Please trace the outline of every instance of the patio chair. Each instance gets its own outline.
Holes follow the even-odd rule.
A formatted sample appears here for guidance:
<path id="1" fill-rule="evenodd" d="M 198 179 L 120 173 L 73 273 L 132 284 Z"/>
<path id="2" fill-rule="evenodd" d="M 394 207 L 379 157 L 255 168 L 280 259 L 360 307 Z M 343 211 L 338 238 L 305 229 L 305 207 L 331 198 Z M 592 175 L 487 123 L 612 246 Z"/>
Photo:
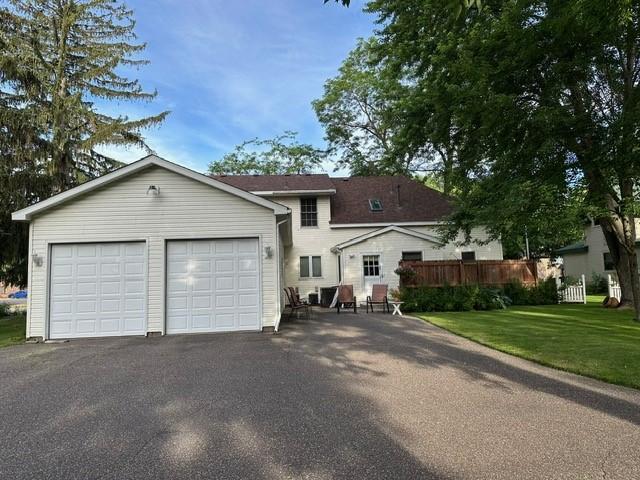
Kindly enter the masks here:
<path id="1" fill-rule="evenodd" d="M 366 301 L 367 313 L 369 313 L 369 306 L 371 306 L 371 312 L 374 313 L 374 305 L 382 305 L 384 313 L 385 309 L 387 313 L 390 313 L 390 310 L 387 293 L 388 293 L 388 284 L 374 284 L 372 287 L 372 294 L 368 296 Z"/>
<path id="2" fill-rule="evenodd" d="M 357 313 L 357 307 L 356 298 L 353 294 L 353 285 L 339 285 L 338 288 L 337 311 L 338 315 L 340 313 L 341 307 L 343 308 L 348 307 L 349 309 L 353 306 L 354 313 Z"/>
<path id="3" fill-rule="evenodd" d="M 296 287 L 286 287 L 289 289 L 291 296 L 295 301 L 297 303 L 307 304 L 310 303 L 305 300 L 301 300 L 298 288 Z"/>
<path id="4" fill-rule="evenodd" d="M 295 290 L 291 287 L 285 287 L 284 290 L 290 310 L 289 314 L 287 319 L 291 319 L 293 313 L 304 309 L 307 320 L 309 317 L 309 313 L 310 305 L 301 302 L 295 294 Z"/>

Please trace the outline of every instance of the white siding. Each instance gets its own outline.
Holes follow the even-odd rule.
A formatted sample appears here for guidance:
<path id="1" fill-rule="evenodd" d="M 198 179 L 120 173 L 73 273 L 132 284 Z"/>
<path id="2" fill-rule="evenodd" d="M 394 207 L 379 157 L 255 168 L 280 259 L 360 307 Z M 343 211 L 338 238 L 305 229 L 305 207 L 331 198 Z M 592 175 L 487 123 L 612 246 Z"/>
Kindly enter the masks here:
<path id="1" fill-rule="evenodd" d="M 318 227 L 300 227 L 300 199 L 296 197 L 286 197 L 274 198 L 275 202 L 288 206 L 292 211 L 292 246 L 285 248 L 285 286 L 299 286 L 301 296 L 305 296 L 319 288 L 338 284 L 337 257 L 330 249 L 338 244 L 369 232 L 377 230 L 382 227 L 338 228 L 330 228 L 330 197 L 321 195 L 318 199 Z M 356 255 L 360 252 L 373 252 L 372 248 L 385 253 L 384 257 L 385 283 L 397 286 L 398 278 L 393 272 L 401 259 L 402 251 L 423 251 L 423 260 L 459 259 L 463 250 L 475 250 L 477 259 L 503 259 L 502 244 L 498 241 L 492 241 L 484 245 L 471 244 L 465 247 L 458 247 L 453 243 L 441 247 L 418 238 L 392 232 L 394 235 L 387 234 L 378 236 L 346 249 L 342 256 L 345 278 L 344 283 L 354 283 L 354 287 L 360 296 L 361 275 L 361 257 L 358 261 L 358 269 L 355 268 L 354 259 L 348 259 L 350 253 Z M 322 278 L 299 278 L 299 256 L 320 255 L 322 259 Z M 437 237 L 436 226 L 407 226 L 405 228 Z M 488 237 L 484 229 L 475 229 L 472 233 L 472 238 L 481 241 L 486 241 Z M 356 282 L 356 269 L 359 273 L 360 277 Z"/>
<path id="2" fill-rule="evenodd" d="M 588 252 L 574 253 L 563 254 L 564 272 L 566 276 L 579 277 L 583 274 L 586 276 L 587 282 L 591 281 L 593 273 L 606 277 L 609 274 L 616 274 L 615 270 L 605 270 L 603 253 L 610 252 L 600 225 L 590 225 L 585 228 L 585 243 L 588 247 Z M 640 219 L 636 219 L 636 237 L 640 236 Z M 640 249 L 636 249 L 639 255 Z"/>
<path id="3" fill-rule="evenodd" d="M 152 167 L 51 210 L 32 220 L 32 252 L 45 258 L 42 267 L 32 266 L 28 330 L 28 336 L 44 336 L 47 306 L 48 244 L 72 242 L 125 241 L 139 240 L 148 242 L 148 331 L 164 331 L 165 245 L 165 239 L 259 237 L 260 241 L 260 256 L 262 260 L 263 326 L 274 326 L 277 313 L 277 255 L 267 260 L 263 254 L 264 247 L 270 246 L 276 251 L 275 216 L 271 210 L 159 167 Z M 154 197 L 146 194 L 149 185 L 160 186 L 160 196 Z"/>

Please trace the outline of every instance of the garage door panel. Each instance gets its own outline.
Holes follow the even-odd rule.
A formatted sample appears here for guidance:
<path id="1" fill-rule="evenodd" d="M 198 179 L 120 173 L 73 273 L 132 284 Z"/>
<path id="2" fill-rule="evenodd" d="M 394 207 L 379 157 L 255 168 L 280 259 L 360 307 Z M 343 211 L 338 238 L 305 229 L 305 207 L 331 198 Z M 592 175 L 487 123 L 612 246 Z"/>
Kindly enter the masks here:
<path id="1" fill-rule="evenodd" d="M 92 281 L 85 282 L 77 282 L 77 289 L 76 293 L 80 296 L 84 295 L 95 296 L 97 292 L 97 286 L 96 282 Z"/>
<path id="2" fill-rule="evenodd" d="M 249 327 L 255 325 L 259 320 L 256 313 L 252 312 L 249 312 L 245 313 L 241 312 L 238 314 L 239 326 L 242 327 Z"/>
<path id="3" fill-rule="evenodd" d="M 227 273 L 234 272 L 235 267 L 234 263 L 235 263 L 233 259 L 229 258 L 230 259 L 220 259 L 215 261 L 215 273 Z"/>
<path id="4" fill-rule="evenodd" d="M 211 307 L 211 297 L 207 295 L 208 296 L 194 296 L 192 299 L 192 305 L 193 309 L 210 309 Z"/>
<path id="5" fill-rule="evenodd" d="M 141 242 L 139 243 L 131 243 L 124 245 L 125 251 L 125 257 L 133 257 L 140 258 L 145 256 L 145 244 Z"/>
<path id="6" fill-rule="evenodd" d="M 145 244 L 142 242 L 132 243 L 79 244 L 73 245 L 53 245 L 51 251 L 52 263 L 49 335 L 53 338 L 130 335 L 141 335 L 145 334 L 146 314 L 146 271 Z"/>
<path id="7" fill-rule="evenodd" d="M 192 288 L 193 292 L 211 292 L 211 278 L 207 277 L 199 278 L 192 278 Z"/>
<path id="8" fill-rule="evenodd" d="M 227 329 L 235 327 L 235 315 L 232 313 L 216 313 L 215 318 L 215 323 L 216 329 Z"/>
<path id="9" fill-rule="evenodd" d="M 235 287 L 234 277 L 230 276 L 216 276 L 216 291 L 220 292 L 229 290 L 234 291 Z"/>
<path id="10" fill-rule="evenodd" d="M 239 272 L 248 273 L 246 272 L 251 272 L 255 273 L 258 269 L 257 259 L 253 258 L 241 257 L 238 261 L 238 268 Z"/>
<path id="11" fill-rule="evenodd" d="M 246 276 L 248 275 L 240 275 L 238 278 L 238 290 L 257 290 L 258 288 L 257 279 L 257 275 Z"/>
<path id="12" fill-rule="evenodd" d="M 90 244 L 86 245 L 79 245 L 75 248 L 77 248 L 77 257 L 82 258 L 88 258 L 86 257 L 95 258 L 96 256 L 96 245 L 93 245 Z"/>
<path id="13" fill-rule="evenodd" d="M 215 255 L 234 255 L 234 242 L 231 240 L 217 240 L 214 244 Z"/>
<path id="14" fill-rule="evenodd" d="M 144 273 L 144 263 L 142 262 L 127 262 L 125 265 L 125 274 L 128 276 L 133 275 L 131 276 L 135 276 L 137 275 L 142 276 Z"/>
<path id="15" fill-rule="evenodd" d="M 258 295 L 256 294 L 240 294 L 242 295 L 238 295 L 238 306 L 241 307 L 257 307 L 258 305 Z"/>
<path id="16" fill-rule="evenodd" d="M 187 255 L 187 242 L 169 242 L 167 249 L 168 255 L 171 257 L 175 257 L 181 255 Z"/>
<path id="17" fill-rule="evenodd" d="M 177 333 L 243 330 L 258 330 L 260 326 L 259 270 L 258 239 L 226 239 L 218 240 L 174 241 L 167 243 L 167 333 Z"/>
<path id="18" fill-rule="evenodd" d="M 57 279 L 61 279 L 70 278 L 73 274 L 73 266 L 70 264 L 54 264 L 52 270 L 52 276 Z"/>

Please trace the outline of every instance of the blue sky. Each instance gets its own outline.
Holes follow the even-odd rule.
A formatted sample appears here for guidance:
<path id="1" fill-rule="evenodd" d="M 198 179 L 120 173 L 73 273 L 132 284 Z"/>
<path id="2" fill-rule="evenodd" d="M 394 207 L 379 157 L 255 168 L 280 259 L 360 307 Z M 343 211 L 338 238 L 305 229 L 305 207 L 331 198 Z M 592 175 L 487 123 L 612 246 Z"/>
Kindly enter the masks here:
<path id="1" fill-rule="evenodd" d="M 139 78 L 146 89 L 158 91 L 158 97 L 150 104 L 113 103 L 101 106 L 106 113 L 127 115 L 133 118 L 168 110 L 172 111 L 164 125 L 146 132 L 149 144 L 161 156 L 199 171 L 244 140 L 255 137 L 269 138 L 288 130 L 299 131 L 301 141 L 323 146 L 323 131 L 309 103 L 322 95 L 324 81 L 333 76 L 358 37 L 367 37 L 374 31 L 374 19 L 362 12 L 363 1 L 355 0 L 349 9 L 334 3 L 324 5 L 322 0 L 159 0 L 155 1 L 130 0 L 126 3 L 135 11 L 138 38 L 148 44 L 144 55 L 151 63 L 130 75 Z M 134 149 L 127 150 L 105 147 L 103 151 L 127 162 L 143 156 L 144 152 Z"/>

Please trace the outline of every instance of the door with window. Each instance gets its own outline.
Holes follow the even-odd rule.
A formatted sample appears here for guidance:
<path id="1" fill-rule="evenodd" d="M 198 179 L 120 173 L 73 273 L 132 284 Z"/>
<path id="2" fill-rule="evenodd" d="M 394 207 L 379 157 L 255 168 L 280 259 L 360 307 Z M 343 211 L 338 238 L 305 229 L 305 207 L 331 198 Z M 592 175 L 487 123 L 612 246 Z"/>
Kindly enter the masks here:
<path id="1" fill-rule="evenodd" d="M 365 296 L 370 296 L 373 284 L 378 284 L 382 282 L 383 276 L 381 256 L 376 254 L 377 255 L 363 255 L 363 268 L 364 290 Z"/>

